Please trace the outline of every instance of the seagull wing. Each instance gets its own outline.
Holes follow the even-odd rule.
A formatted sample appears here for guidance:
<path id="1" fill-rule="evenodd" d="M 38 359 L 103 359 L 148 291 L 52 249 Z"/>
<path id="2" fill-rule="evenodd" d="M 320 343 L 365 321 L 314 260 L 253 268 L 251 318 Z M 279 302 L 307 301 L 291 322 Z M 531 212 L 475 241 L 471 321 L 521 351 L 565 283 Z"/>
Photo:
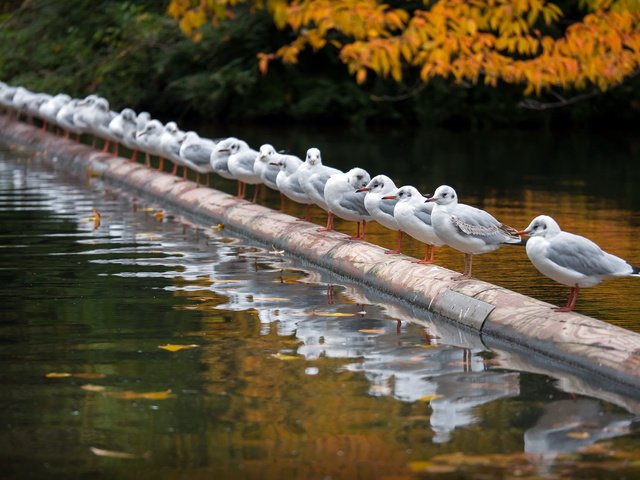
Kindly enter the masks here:
<path id="1" fill-rule="evenodd" d="M 550 261 L 562 267 L 573 270 L 587 276 L 611 276 L 631 272 L 631 267 L 627 262 L 620 258 L 603 251 L 599 246 L 587 238 L 572 234 L 568 232 L 561 232 L 552 239 L 547 250 L 547 256 Z"/>

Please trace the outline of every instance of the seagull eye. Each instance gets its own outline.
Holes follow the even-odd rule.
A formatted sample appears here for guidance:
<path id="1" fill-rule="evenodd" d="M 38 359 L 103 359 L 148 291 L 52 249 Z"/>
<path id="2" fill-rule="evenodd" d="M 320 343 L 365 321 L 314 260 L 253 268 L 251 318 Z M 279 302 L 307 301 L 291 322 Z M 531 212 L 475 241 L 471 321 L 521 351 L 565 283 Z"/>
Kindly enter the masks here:
<path id="1" fill-rule="evenodd" d="M 446 198 L 448 196 L 448 192 L 447 194 L 446 192 L 442 194 L 443 198 Z"/>

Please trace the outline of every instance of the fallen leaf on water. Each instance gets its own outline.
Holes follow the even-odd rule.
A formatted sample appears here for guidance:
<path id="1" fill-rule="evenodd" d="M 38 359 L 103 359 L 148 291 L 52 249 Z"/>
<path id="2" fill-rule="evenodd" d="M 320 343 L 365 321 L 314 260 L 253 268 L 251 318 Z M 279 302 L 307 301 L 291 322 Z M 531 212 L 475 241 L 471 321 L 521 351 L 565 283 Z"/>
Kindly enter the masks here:
<path id="1" fill-rule="evenodd" d="M 114 398 L 127 400 L 136 399 L 159 400 L 163 400 L 168 399 L 174 397 L 171 390 L 155 392 L 136 392 L 132 391 L 110 392 L 106 392 L 105 395 L 109 396 Z"/>
<path id="2" fill-rule="evenodd" d="M 432 401 L 433 400 L 444 397 L 442 396 L 444 395 L 436 394 L 430 394 L 432 395 L 427 395 L 420 398 L 419 401 L 427 403 Z"/>
<path id="3" fill-rule="evenodd" d="M 87 176 L 90 178 L 96 178 L 101 176 L 101 173 L 96 171 L 92 169 L 89 169 L 87 173 Z"/>
<path id="4" fill-rule="evenodd" d="M 360 329 L 359 332 L 364 333 L 368 333 L 381 334 L 385 333 L 385 330 L 381 329 Z"/>
<path id="5" fill-rule="evenodd" d="M 96 379 L 105 378 L 106 376 L 105 374 L 97 373 L 79 373 L 57 372 L 50 372 L 45 375 L 46 378 L 63 378 L 72 377 L 86 379 Z"/>
<path id="6" fill-rule="evenodd" d="M 73 375 L 70 373 L 56 372 L 46 373 L 45 376 L 47 378 L 63 378 L 70 377 Z"/>
<path id="7" fill-rule="evenodd" d="M 161 211 L 157 211 L 152 215 L 158 220 L 163 220 L 165 216 L 165 215 L 164 211 L 160 210 Z"/>
<path id="8" fill-rule="evenodd" d="M 107 389 L 103 386 L 90 384 L 86 384 L 86 385 L 81 386 L 82 389 L 87 391 L 96 392 L 102 392 L 106 390 Z"/>
<path id="9" fill-rule="evenodd" d="M 176 352 L 185 349 L 189 349 L 198 347 L 199 346 L 195 344 L 185 345 L 168 344 L 166 345 L 162 345 L 157 348 L 159 348 L 172 352 Z"/>
<path id="10" fill-rule="evenodd" d="M 106 375 L 101 373 L 73 373 L 72 376 L 76 378 L 87 379 L 99 379 L 106 378 Z"/>
<path id="11" fill-rule="evenodd" d="M 436 474 L 454 473 L 457 469 L 455 466 L 449 465 L 435 464 L 429 461 L 417 461 L 415 462 L 410 462 L 408 466 L 410 470 L 417 473 L 422 472 Z"/>
<path id="12" fill-rule="evenodd" d="M 588 432 L 582 431 L 576 431 L 574 432 L 570 432 L 566 434 L 567 437 L 580 440 L 582 439 L 586 439 L 590 438 L 590 434 Z"/>
<path id="13" fill-rule="evenodd" d="M 310 315 L 325 317 L 351 317 L 356 315 L 352 313 L 331 312 L 314 312 Z"/>
<path id="14" fill-rule="evenodd" d="M 102 449 L 94 447 L 89 447 L 92 453 L 97 456 L 115 458 L 126 459 L 130 459 L 139 458 L 139 455 L 137 455 L 125 452 Z"/>
<path id="15" fill-rule="evenodd" d="M 278 354 L 273 354 L 272 356 L 280 360 L 286 361 L 297 360 L 301 360 L 303 357 L 296 356 L 283 354 L 281 353 L 276 353 Z"/>
<path id="16" fill-rule="evenodd" d="M 211 229 L 218 229 L 216 230 L 220 231 L 224 229 L 224 224 L 220 223 L 216 225 L 211 227 Z"/>

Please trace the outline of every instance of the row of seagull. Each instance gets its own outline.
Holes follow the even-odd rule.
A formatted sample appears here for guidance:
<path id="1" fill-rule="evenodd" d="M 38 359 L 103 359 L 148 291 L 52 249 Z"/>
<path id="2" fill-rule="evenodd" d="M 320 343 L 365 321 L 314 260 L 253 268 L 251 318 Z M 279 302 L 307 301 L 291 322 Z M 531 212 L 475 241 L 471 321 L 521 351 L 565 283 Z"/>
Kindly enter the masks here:
<path id="1" fill-rule="evenodd" d="M 562 231 L 555 219 L 545 215 L 536 216 L 527 228 L 519 231 L 501 222 L 485 211 L 459 202 L 456 190 L 443 184 L 430 196 L 423 195 L 413 186 L 398 186 L 386 175 L 371 176 L 366 170 L 356 167 L 346 172 L 324 165 L 319 148 L 308 148 L 304 161 L 296 156 L 279 152 L 269 143 L 254 151 L 244 140 L 233 137 L 215 140 L 201 137 L 194 131 L 183 132 L 174 121 L 163 124 L 145 112 L 138 114 L 128 107 L 117 113 L 110 110 L 107 99 L 92 94 L 80 100 L 65 94 L 52 95 L 31 92 L 23 87 L 14 87 L 0 82 L 0 107 L 9 114 L 41 121 L 43 131 L 51 125 L 59 128 L 65 137 L 89 134 L 104 140 L 103 151 L 108 152 L 112 144 L 117 157 L 120 144 L 131 150 L 131 161 L 136 160 L 139 151 L 144 153 L 146 165 L 151 167 L 151 154 L 159 157 L 158 170 L 164 170 L 165 159 L 173 163 L 172 174 L 177 175 L 182 167 L 182 177 L 187 179 L 187 168 L 198 175 L 212 172 L 238 183 L 237 198 L 244 198 L 247 185 L 254 185 L 254 203 L 261 185 L 280 192 L 281 196 L 306 206 L 304 219 L 309 219 L 309 207 L 316 205 L 327 212 L 327 225 L 319 231 L 334 230 L 334 217 L 357 223 L 357 233 L 352 240 L 364 240 L 366 223 L 372 220 L 397 233 L 396 248 L 385 253 L 400 253 L 403 235 L 407 234 L 426 245 L 425 258 L 416 263 L 430 264 L 434 262 L 435 247 L 446 245 L 464 253 L 464 271 L 453 280 L 471 279 L 473 256 L 493 251 L 505 244 L 526 244 L 526 253 L 533 264 L 543 275 L 572 288 L 567 303 L 557 311 L 572 311 L 575 307 L 580 288 L 593 286 L 610 277 L 625 276 L 640 276 L 640 268 L 604 251 L 588 238 Z M 523 242 L 521 235 L 530 236 L 527 242 Z"/>

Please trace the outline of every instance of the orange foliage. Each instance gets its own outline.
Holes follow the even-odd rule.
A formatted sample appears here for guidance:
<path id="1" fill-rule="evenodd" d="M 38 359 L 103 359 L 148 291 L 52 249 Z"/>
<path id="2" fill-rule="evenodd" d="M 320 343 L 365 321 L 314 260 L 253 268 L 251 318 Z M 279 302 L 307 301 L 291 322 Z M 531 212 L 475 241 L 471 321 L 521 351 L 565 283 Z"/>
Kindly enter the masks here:
<path id="1" fill-rule="evenodd" d="M 586 15 L 579 21 L 570 24 L 559 37 L 541 31 L 564 30 L 558 25 L 564 14 L 555 4 L 545 0 L 449 0 L 424 1 L 424 8 L 411 11 L 395 8 L 377 0 L 171 0 L 167 12 L 178 21 L 182 31 L 196 41 L 201 39 L 200 27 L 210 18 L 214 23 L 233 18 L 234 7 L 241 2 L 255 9 L 267 9 L 278 28 L 291 30 L 297 34 L 296 38 L 276 51 L 258 54 L 258 67 L 266 75 L 270 61 L 278 59 L 295 65 L 302 50 L 333 48 L 359 84 L 364 83 L 370 73 L 400 81 L 411 71 L 417 72 L 424 83 L 435 77 L 449 78 L 456 82 L 482 82 L 495 87 L 499 81 L 523 85 L 526 95 L 554 87 L 583 89 L 593 85 L 603 91 L 619 83 L 640 68 L 640 3 L 636 0 L 581 0 Z"/>

